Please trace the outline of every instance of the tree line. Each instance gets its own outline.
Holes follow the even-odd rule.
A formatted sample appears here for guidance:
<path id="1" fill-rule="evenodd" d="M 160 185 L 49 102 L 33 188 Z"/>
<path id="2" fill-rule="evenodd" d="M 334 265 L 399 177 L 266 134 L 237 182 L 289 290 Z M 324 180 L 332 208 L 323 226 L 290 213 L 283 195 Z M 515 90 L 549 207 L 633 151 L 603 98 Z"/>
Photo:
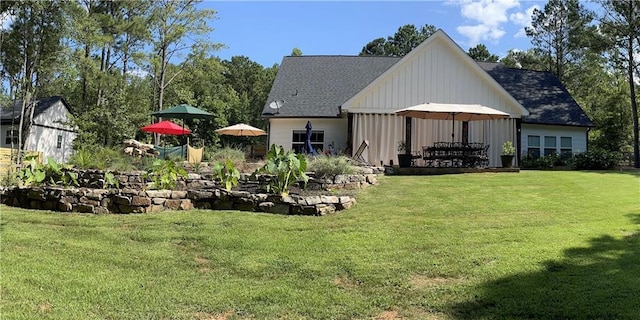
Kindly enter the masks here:
<path id="1" fill-rule="evenodd" d="M 8 30 L 0 30 L 0 79 L 9 85 L 2 100 L 24 100 L 22 129 L 28 130 L 29 102 L 36 97 L 63 95 L 74 108 L 73 124 L 80 130 L 76 144 L 116 146 L 124 140 L 142 134 L 137 129 L 151 121 L 150 113 L 175 105 L 186 103 L 215 114 L 212 120 L 188 122 L 194 136 L 210 143 L 217 143 L 214 129 L 230 124 L 242 122 L 265 128 L 261 113 L 279 65 L 264 67 L 244 56 L 222 60 L 213 54 L 225 44 L 211 42 L 212 27 L 208 23 L 217 19 L 216 11 L 198 8 L 198 0 L 141 0 L 133 1 L 89 0 L 35 0 L 22 2 L 0 1 L 0 16 L 12 16 L 13 22 Z M 531 27 L 525 29 L 533 48 L 524 51 L 512 50 L 503 58 L 491 53 L 483 43 L 469 49 L 468 54 L 475 60 L 497 62 L 513 67 L 550 71 L 559 78 L 595 123 L 590 136 L 590 146 L 604 150 L 633 152 L 636 167 L 640 167 L 636 81 L 640 78 L 640 4 L 633 0 L 597 0 L 600 9 L 596 12 L 588 10 L 577 0 L 551 0 L 542 8 L 533 12 Z M 393 35 L 372 40 L 363 47 L 360 55 L 404 56 L 438 29 L 432 25 L 404 25 Z M 292 55 L 302 55 L 300 48 L 294 48 Z M 21 141 L 27 134 L 21 131 Z"/>
<path id="2" fill-rule="evenodd" d="M 195 137 L 213 144 L 216 138 L 212 131 L 225 125 L 241 122 L 264 128 L 261 112 L 277 70 L 277 65 L 264 67 L 244 56 L 235 56 L 228 60 L 222 60 L 213 54 L 224 45 L 211 42 L 212 27 L 208 23 L 217 19 L 216 11 L 198 8 L 199 0 L 148 0 L 126 1 L 94 0 L 36 0 L 32 1 L 0 1 L 0 16 L 13 18 L 10 27 L 0 32 L 0 76 L 3 84 L 8 84 L 8 88 L 4 88 L 3 105 L 12 100 L 24 100 L 20 142 L 25 143 L 32 106 L 30 102 L 39 97 L 63 95 L 73 108 L 73 125 L 79 129 L 75 145 L 96 145 L 117 146 L 125 139 L 143 135 L 138 129 L 152 120 L 150 114 L 184 102 L 214 114 L 213 120 L 187 122 Z"/>

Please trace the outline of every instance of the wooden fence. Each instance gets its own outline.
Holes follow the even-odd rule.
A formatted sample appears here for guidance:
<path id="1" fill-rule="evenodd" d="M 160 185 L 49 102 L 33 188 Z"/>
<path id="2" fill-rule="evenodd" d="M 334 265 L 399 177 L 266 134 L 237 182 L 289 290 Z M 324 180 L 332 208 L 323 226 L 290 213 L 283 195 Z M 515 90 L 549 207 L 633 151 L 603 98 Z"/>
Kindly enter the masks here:
<path id="1" fill-rule="evenodd" d="M 0 148 L 0 175 L 4 176 L 4 175 L 8 174 L 12 165 L 12 161 L 17 155 L 18 150 L 16 149 L 4 148 Z M 35 159 L 41 164 L 43 160 L 43 153 L 36 151 L 21 151 L 23 159 L 27 156 L 34 155 L 38 158 Z"/>

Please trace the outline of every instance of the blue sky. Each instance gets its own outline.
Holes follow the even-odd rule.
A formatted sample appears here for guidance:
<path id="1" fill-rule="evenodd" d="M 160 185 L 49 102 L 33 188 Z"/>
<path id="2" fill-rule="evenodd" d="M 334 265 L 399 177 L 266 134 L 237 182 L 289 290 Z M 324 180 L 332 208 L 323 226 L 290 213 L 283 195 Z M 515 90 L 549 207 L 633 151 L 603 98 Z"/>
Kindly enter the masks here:
<path id="1" fill-rule="evenodd" d="M 530 24 L 530 16 L 534 8 L 542 8 L 547 1 L 497 0 L 401 1 L 277 1 L 204 1 L 201 6 L 217 11 L 217 18 L 209 24 L 214 28 L 210 40 L 227 46 L 214 54 L 225 60 L 240 54 L 266 67 L 281 63 L 282 57 L 290 54 L 296 46 L 305 55 L 357 55 L 365 44 L 376 38 L 392 36 L 402 25 L 413 24 L 417 27 L 427 24 L 432 24 L 443 30 L 465 50 L 479 43 L 485 44 L 491 52 L 502 57 L 511 49 L 528 49 L 531 45 L 522 28 Z"/>

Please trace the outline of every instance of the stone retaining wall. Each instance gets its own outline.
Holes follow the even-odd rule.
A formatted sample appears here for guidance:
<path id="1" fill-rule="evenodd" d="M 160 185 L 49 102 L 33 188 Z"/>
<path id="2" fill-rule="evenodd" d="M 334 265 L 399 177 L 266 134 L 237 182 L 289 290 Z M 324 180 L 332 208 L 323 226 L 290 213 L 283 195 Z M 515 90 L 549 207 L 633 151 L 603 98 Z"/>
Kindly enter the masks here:
<path id="1" fill-rule="evenodd" d="M 301 215 L 325 215 L 349 208 L 355 204 L 356 200 L 348 196 L 306 196 L 296 195 L 284 196 L 260 193 L 254 194 L 244 191 L 227 191 L 223 189 L 214 188 L 184 191 L 185 190 L 156 190 L 140 191 L 132 189 L 100 189 L 78 188 L 42 187 L 38 188 L 10 188 L 5 191 L 1 201 L 7 205 L 31 209 L 37 209 L 57 211 L 102 214 L 114 213 L 119 214 L 159 212 L 165 210 L 189 210 L 195 208 L 221 210 L 233 210 Z"/>
<path id="2" fill-rule="evenodd" d="M 377 184 L 376 175 L 383 173 L 382 169 L 374 168 L 363 168 L 364 172 L 361 174 L 345 175 L 337 175 L 333 178 L 316 178 L 313 173 L 309 173 L 310 178 L 305 189 L 310 190 L 336 190 L 341 189 L 352 190 L 356 190 L 368 185 Z M 175 189 L 182 191 L 207 187 L 221 186 L 218 180 L 215 179 L 212 173 L 201 173 L 203 174 L 190 173 L 187 178 L 179 177 Z M 143 178 L 144 172 L 131 172 L 123 173 L 113 172 L 114 176 L 118 183 L 118 189 L 128 189 L 143 190 L 149 188 L 151 180 Z M 73 170 L 78 176 L 78 188 L 105 188 L 105 172 L 96 170 Z M 264 192 L 263 187 L 268 181 L 269 177 L 264 175 L 255 177 L 248 174 L 243 174 L 239 180 L 239 185 L 233 188 L 234 190 L 243 191 L 254 193 Z M 300 189 L 303 187 L 298 185 L 293 188 Z"/>

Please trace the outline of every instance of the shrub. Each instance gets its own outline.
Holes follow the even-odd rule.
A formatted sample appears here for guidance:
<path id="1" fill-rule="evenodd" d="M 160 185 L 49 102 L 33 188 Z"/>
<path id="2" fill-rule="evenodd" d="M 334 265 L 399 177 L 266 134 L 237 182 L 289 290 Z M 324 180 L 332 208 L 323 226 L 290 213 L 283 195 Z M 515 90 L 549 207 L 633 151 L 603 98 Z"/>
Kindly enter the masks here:
<path id="1" fill-rule="evenodd" d="M 575 154 L 570 163 L 572 169 L 577 170 L 602 170 L 611 169 L 615 167 L 619 160 L 619 153 L 611 152 L 603 150 L 594 150 L 581 153 Z"/>
<path id="2" fill-rule="evenodd" d="M 314 172 L 317 177 L 322 178 L 327 178 L 334 177 L 337 175 L 348 174 L 352 174 L 357 171 L 357 167 L 355 166 L 350 158 L 343 156 L 318 156 L 310 159 L 308 166 L 308 170 Z"/>
<path id="3" fill-rule="evenodd" d="M 304 154 L 296 154 L 291 150 L 285 152 L 283 147 L 273 144 L 267 154 L 266 164 L 262 167 L 254 172 L 254 175 L 259 174 L 266 174 L 272 176 L 268 182 L 267 187 L 267 192 L 274 192 L 283 195 L 287 195 L 290 187 L 298 181 L 302 181 L 306 184 L 308 181 L 308 177 L 305 172 L 307 168 L 307 160 Z"/>
<path id="4" fill-rule="evenodd" d="M 566 159 L 556 154 L 544 156 L 539 157 L 525 156 L 522 157 L 520 163 L 520 167 L 524 169 L 547 169 L 552 168 L 556 166 L 566 166 L 569 159 Z"/>

